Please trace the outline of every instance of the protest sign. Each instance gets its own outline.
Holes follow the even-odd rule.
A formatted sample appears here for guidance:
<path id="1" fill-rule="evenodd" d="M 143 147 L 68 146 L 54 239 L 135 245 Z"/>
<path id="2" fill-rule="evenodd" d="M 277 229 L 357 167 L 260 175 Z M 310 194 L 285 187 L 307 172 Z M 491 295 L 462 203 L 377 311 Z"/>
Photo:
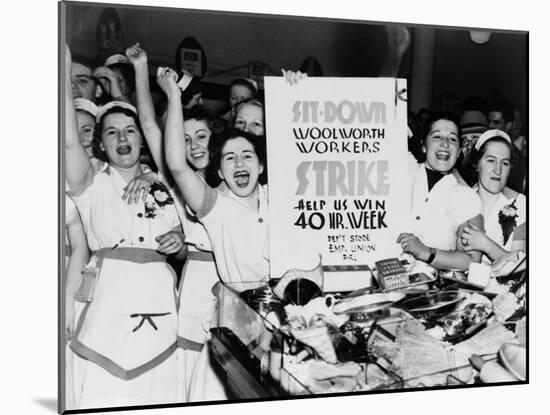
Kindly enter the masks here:
<path id="1" fill-rule="evenodd" d="M 390 78 L 307 78 L 292 86 L 281 77 L 265 77 L 265 86 L 270 215 L 270 247 L 271 277 L 277 278 L 290 268 L 312 269 L 322 257 L 322 265 L 341 266 L 373 265 L 377 260 L 398 255 L 401 250 L 395 239 L 402 231 L 411 204 L 407 200 L 407 125 L 406 80 Z"/>

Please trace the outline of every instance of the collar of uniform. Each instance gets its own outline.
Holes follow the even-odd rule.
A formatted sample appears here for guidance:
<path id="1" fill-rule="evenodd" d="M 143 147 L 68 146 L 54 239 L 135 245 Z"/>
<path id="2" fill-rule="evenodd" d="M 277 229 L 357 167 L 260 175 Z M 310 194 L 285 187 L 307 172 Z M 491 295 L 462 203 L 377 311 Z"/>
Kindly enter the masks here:
<path id="1" fill-rule="evenodd" d="M 258 203 L 259 205 L 257 211 L 255 211 L 261 218 L 266 217 L 267 213 L 267 206 L 268 202 L 267 191 L 267 185 L 263 185 L 257 184 L 258 194 Z M 242 201 L 240 197 L 236 195 L 227 187 L 219 186 L 216 190 L 220 194 L 230 198 L 248 209 L 251 209 L 247 204 Z"/>
<path id="2" fill-rule="evenodd" d="M 433 186 L 432 190 L 436 188 L 440 183 L 450 181 L 450 183 L 454 184 L 458 184 L 458 182 L 452 171 L 450 171 Z M 427 180 L 426 163 L 422 163 L 420 166 L 422 171 L 421 174 L 423 174 L 424 178 L 426 181 L 426 188 L 427 186 Z"/>

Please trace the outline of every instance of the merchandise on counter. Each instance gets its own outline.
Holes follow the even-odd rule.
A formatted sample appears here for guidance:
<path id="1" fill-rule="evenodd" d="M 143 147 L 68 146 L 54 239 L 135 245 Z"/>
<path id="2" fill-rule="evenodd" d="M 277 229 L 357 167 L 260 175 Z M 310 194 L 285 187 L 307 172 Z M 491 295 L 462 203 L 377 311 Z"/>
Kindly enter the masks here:
<path id="1" fill-rule="evenodd" d="M 507 329 L 501 324 L 494 324 L 485 328 L 470 338 L 455 345 L 453 349 L 457 352 L 467 356 L 474 354 L 483 355 L 488 355 L 497 353 L 502 344 L 507 343 L 517 343 L 514 333 Z"/>
<path id="2" fill-rule="evenodd" d="M 510 318 L 520 306 L 519 305 L 516 296 L 511 293 L 507 292 L 497 295 L 493 300 L 493 306 L 495 317 L 498 321 L 503 322 Z"/>
<path id="3" fill-rule="evenodd" d="M 399 306 L 405 309 L 413 315 L 414 317 L 429 320 L 435 320 L 448 314 L 455 310 L 459 304 L 466 296 L 464 292 L 454 290 L 452 291 L 442 291 L 433 293 L 433 292 L 412 297 L 400 302 Z"/>
<path id="4" fill-rule="evenodd" d="M 323 286 L 323 273 L 320 260 L 318 264 L 315 268 L 310 270 L 290 269 L 279 279 L 272 289 L 274 294 L 281 299 L 285 299 L 285 293 L 287 296 L 287 301 L 293 297 L 296 297 L 292 303 L 298 305 L 303 305 L 313 298 L 322 294 Z M 303 280 L 304 284 L 303 285 L 304 293 L 298 293 L 299 288 L 298 283 L 294 283 L 295 287 L 291 287 L 290 291 L 286 291 L 288 285 L 292 282 L 298 280 Z M 310 282 L 314 284 L 306 284 L 305 281 Z"/>
<path id="5" fill-rule="evenodd" d="M 362 385 L 362 380 L 364 377 L 361 366 L 355 363 L 351 362 L 336 364 L 329 364 L 323 361 L 310 360 L 300 363 L 287 363 L 286 370 L 312 393 L 318 394 L 323 393 L 351 392 L 359 389 Z"/>
<path id="6" fill-rule="evenodd" d="M 526 367 L 527 369 L 526 360 L 527 357 L 526 352 L 526 348 L 516 344 L 510 343 L 504 343 L 499 350 L 499 358 L 502 366 L 512 373 L 517 380 L 526 380 Z"/>
<path id="7" fill-rule="evenodd" d="M 405 320 L 398 325 L 396 338 L 394 342 L 381 339 L 373 343 L 373 353 L 377 356 L 387 359 L 390 363 L 389 369 L 403 379 L 404 387 L 414 387 L 444 385 L 455 383 L 469 383 L 473 378 L 473 372 L 466 356 L 459 354 L 448 348 L 448 344 L 436 339 L 428 334 L 420 322 L 413 320 Z"/>

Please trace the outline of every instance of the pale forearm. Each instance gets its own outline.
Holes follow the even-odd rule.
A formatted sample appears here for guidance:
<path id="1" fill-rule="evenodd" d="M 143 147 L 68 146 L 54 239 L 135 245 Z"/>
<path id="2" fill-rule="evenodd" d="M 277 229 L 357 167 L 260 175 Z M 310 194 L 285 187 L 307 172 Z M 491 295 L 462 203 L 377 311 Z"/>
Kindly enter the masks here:
<path id="1" fill-rule="evenodd" d="M 488 237 L 485 246 L 484 253 L 492 260 L 494 260 L 507 253 L 510 253 L 494 241 Z"/>
<path id="2" fill-rule="evenodd" d="M 136 98 L 137 96 L 139 118 L 143 128 L 151 128 L 155 127 L 158 128 L 156 121 L 154 107 L 152 97 L 150 91 L 149 73 L 147 63 L 142 63 L 134 65 L 136 77 Z"/>
<path id="3" fill-rule="evenodd" d="M 136 75 L 136 93 L 138 114 L 140 122 L 142 128 L 153 159 L 159 170 L 166 178 L 166 169 L 163 150 L 162 133 L 156 121 L 153 101 L 151 96 L 148 69 L 146 62 L 137 64 L 134 67 Z"/>
<path id="4" fill-rule="evenodd" d="M 431 264 L 434 267 L 438 269 L 450 269 L 467 270 L 472 262 L 479 262 L 480 260 L 481 254 L 473 252 L 469 253 L 458 251 L 452 251 L 446 250 L 436 249 L 436 254 L 434 259 Z"/>
<path id="5" fill-rule="evenodd" d="M 181 92 L 176 82 L 176 77 L 174 71 L 170 69 L 166 69 L 158 75 L 158 82 L 167 95 L 168 99 L 167 118 L 164 136 L 164 147 L 166 163 L 174 180 L 176 183 L 185 201 L 194 212 L 198 211 L 202 206 L 206 192 L 206 184 L 187 163 L 183 113 L 182 114 Z"/>
<path id="6" fill-rule="evenodd" d="M 89 258 L 89 252 L 86 246 L 79 249 L 73 249 L 69 260 L 67 265 L 66 286 L 66 297 L 68 300 L 73 299 L 79 283 L 82 269 L 87 262 Z"/>
<path id="7" fill-rule="evenodd" d="M 193 171 L 187 163 L 182 110 L 180 97 L 176 94 L 168 96 L 167 118 L 165 130 L 165 152 L 166 162 L 171 172 L 174 177 L 188 174 Z"/>

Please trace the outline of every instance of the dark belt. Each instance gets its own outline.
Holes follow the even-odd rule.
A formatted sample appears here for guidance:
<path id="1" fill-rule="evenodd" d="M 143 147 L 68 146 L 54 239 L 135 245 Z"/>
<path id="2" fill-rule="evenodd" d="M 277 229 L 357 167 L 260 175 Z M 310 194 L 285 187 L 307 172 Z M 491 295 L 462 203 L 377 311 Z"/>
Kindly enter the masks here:
<path id="1" fill-rule="evenodd" d="M 214 256 L 212 252 L 204 251 L 188 251 L 187 257 L 189 261 L 190 260 L 205 262 L 214 262 Z"/>
<path id="2" fill-rule="evenodd" d="M 102 248 L 92 253 L 96 255 L 100 258 L 104 258 L 122 260 L 138 263 L 162 262 L 166 262 L 166 257 L 153 249 L 134 247 L 118 247 L 116 248 Z"/>

